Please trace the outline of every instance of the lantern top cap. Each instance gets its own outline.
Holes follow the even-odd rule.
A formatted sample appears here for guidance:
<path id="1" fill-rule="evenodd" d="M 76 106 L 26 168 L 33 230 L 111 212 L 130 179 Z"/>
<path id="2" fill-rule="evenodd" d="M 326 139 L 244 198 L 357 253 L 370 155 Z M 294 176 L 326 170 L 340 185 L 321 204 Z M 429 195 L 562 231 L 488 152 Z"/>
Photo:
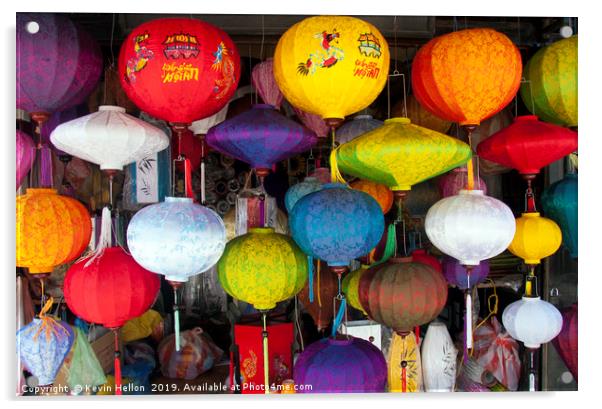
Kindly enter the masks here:
<path id="1" fill-rule="evenodd" d="M 470 195 L 481 196 L 485 196 L 484 191 L 482 190 L 468 190 L 462 189 L 461 191 L 460 189 L 459 195 Z"/>
<path id="2" fill-rule="evenodd" d="M 539 296 L 534 297 L 524 296 L 522 298 L 523 301 L 528 302 L 534 302 L 539 301 L 541 300 Z"/>
<path id="3" fill-rule="evenodd" d="M 193 203 L 193 199 L 192 198 L 182 197 L 165 197 L 165 202 L 168 203 Z"/>
<path id="4" fill-rule="evenodd" d="M 395 123 L 402 124 L 411 124 L 411 120 L 409 118 L 405 117 L 394 117 L 396 118 L 391 118 L 384 121 L 384 124 L 391 124 Z"/>
<path id="5" fill-rule="evenodd" d="M 520 116 L 516 116 L 514 119 L 515 122 L 523 122 L 528 121 L 530 122 L 539 121 L 539 120 L 538 116 L 534 115 L 522 115 Z"/>
<path id="6" fill-rule="evenodd" d="M 107 111 L 122 112 L 126 112 L 126 109 L 122 107 L 118 106 L 108 105 L 101 105 L 100 107 L 99 105 L 98 111 Z"/>
<path id="7" fill-rule="evenodd" d="M 373 116 L 368 114 L 363 114 L 359 115 L 356 115 L 353 119 L 353 120 L 368 119 L 373 119 Z"/>
<path id="8" fill-rule="evenodd" d="M 31 195 L 38 194 L 58 194 L 56 189 L 50 188 L 26 188 L 26 193 Z"/>
<path id="9" fill-rule="evenodd" d="M 394 264 L 409 263 L 413 262 L 412 261 L 412 257 L 410 256 L 406 257 L 390 257 L 388 261 Z"/>
<path id="10" fill-rule="evenodd" d="M 540 213 L 538 212 L 524 212 L 523 214 L 522 212 L 522 217 L 531 218 L 538 218 L 540 217 Z"/>
<path id="11" fill-rule="evenodd" d="M 271 234 L 275 233 L 275 229 L 271 227 L 252 227 L 254 228 L 250 228 L 249 231 L 250 233 L 259 234 Z"/>
<path id="12" fill-rule="evenodd" d="M 306 182 L 311 182 L 318 181 L 318 179 L 314 176 L 309 176 L 305 177 L 303 181 Z"/>
<path id="13" fill-rule="evenodd" d="M 252 107 L 252 109 L 267 109 L 274 110 L 275 108 L 275 106 L 270 104 L 253 104 Z"/>
<path id="14" fill-rule="evenodd" d="M 348 189 L 347 185 L 340 183 L 328 183 L 323 185 L 323 189 L 332 189 L 337 188 L 344 189 Z"/>
<path id="15" fill-rule="evenodd" d="M 328 344 L 332 345 L 336 345 L 341 346 L 349 345 L 353 342 L 353 338 L 345 339 L 328 338 L 327 340 Z"/>

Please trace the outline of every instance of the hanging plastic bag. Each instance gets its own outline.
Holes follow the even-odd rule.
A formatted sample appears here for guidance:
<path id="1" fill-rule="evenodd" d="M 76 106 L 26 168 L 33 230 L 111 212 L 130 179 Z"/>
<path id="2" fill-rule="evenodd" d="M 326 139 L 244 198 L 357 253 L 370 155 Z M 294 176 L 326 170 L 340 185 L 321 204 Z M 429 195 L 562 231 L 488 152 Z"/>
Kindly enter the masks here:
<path id="1" fill-rule="evenodd" d="M 75 326 L 76 339 L 72 351 L 71 363 L 69 367 L 69 375 L 67 381 L 71 390 L 80 388 L 84 390 L 88 390 L 95 386 L 101 385 L 107 382 L 104 372 L 84 332 L 79 328 Z"/>

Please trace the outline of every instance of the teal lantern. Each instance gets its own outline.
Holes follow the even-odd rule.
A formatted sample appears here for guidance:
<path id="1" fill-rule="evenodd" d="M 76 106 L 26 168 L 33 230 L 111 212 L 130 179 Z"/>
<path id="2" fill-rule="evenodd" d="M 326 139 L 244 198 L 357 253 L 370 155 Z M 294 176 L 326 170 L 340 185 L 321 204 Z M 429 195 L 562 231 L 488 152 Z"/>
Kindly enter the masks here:
<path id="1" fill-rule="evenodd" d="M 562 243 L 573 258 L 577 258 L 578 254 L 578 177 L 576 173 L 569 173 L 561 180 L 549 186 L 544 192 L 541 199 L 542 205 L 546 216 L 555 221 L 560 226 L 562 233 Z"/>

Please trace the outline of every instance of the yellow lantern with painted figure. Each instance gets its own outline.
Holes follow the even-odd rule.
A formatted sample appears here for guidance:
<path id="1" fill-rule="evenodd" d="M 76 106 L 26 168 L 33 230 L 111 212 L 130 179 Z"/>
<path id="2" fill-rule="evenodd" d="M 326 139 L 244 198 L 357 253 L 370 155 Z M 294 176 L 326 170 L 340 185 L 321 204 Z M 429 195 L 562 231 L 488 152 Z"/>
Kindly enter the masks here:
<path id="1" fill-rule="evenodd" d="M 523 259 L 526 264 L 531 265 L 535 265 L 540 264 L 542 258 L 548 257 L 557 251 L 562 241 L 562 234 L 558 225 L 550 219 L 543 217 L 537 212 L 523 213 L 521 217 L 516 219 L 516 230 L 513 240 L 507 249 L 515 255 Z"/>
<path id="2" fill-rule="evenodd" d="M 381 92 L 387 81 L 390 57 L 388 44 L 384 37 L 375 26 L 358 18 L 345 16 L 315 16 L 304 19 L 287 30 L 279 40 L 275 50 L 273 69 L 278 86 L 286 98 L 293 106 L 322 117 L 330 127 L 336 127 L 341 124 L 345 117 L 369 106 Z"/>

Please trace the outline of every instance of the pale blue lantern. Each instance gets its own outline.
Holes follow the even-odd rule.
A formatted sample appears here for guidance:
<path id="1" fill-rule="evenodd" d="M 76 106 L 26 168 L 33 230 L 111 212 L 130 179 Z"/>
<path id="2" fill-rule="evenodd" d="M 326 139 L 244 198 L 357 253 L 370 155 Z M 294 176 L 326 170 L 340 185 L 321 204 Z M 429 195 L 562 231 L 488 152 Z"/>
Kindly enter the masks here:
<path id="1" fill-rule="evenodd" d="M 353 119 L 344 123 L 336 132 L 336 139 L 341 144 L 348 142 L 363 134 L 371 131 L 383 125 L 382 121 L 374 119 L 371 115 L 356 115 Z"/>
<path id="2" fill-rule="evenodd" d="M 321 190 L 323 185 L 317 178 L 308 176 L 303 181 L 292 186 L 288 189 L 285 195 L 285 205 L 288 212 L 290 213 L 297 201 L 308 194 Z"/>

